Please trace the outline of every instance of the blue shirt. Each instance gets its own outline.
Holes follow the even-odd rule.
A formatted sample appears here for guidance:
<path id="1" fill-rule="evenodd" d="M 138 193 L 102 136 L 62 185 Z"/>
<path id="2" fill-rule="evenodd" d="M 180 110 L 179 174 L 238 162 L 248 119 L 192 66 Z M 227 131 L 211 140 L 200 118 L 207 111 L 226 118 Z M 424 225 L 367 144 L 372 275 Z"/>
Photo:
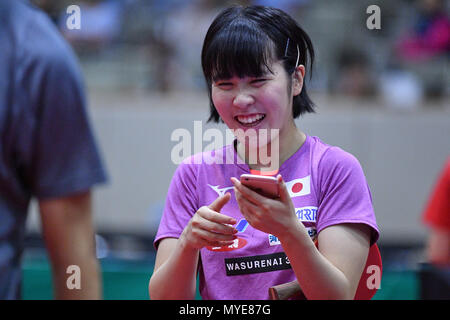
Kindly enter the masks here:
<path id="1" fill-rule="evenodd" d="M 74 193 L 89 190 L 94 184 L 106 181 L 106 176 L 88 120 L 82 78 L 73 52 L 46 15 L 26 2 L 15 0 L 0 0 L 0 215 L 0 299 L 20 299 L 21 269 L 20 262 L 25 240 L 25 224 L 29 205 L 31 198 L 46 199 L 69 195 Z"/>

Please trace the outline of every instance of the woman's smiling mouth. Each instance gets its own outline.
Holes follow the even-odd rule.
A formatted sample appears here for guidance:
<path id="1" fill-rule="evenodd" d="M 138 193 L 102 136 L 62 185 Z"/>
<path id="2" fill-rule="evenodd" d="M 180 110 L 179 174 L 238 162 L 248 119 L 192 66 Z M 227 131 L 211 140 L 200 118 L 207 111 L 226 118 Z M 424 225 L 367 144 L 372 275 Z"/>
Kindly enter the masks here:
<path id="1" fill-rule="evenodd" d="M 257 125 L 262 122 L 265 117 L 265 114 L 257 113 L 259 114 L 241 115 L 236 116 L 233 118 L 243 126 L 248 127 L 252 127 Z"/>

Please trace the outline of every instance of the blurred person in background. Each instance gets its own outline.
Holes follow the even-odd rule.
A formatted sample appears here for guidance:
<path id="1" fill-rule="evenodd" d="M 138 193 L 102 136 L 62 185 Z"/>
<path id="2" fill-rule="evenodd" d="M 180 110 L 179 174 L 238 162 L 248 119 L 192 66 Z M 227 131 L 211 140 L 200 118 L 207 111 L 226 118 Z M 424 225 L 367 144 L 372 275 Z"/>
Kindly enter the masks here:
<path id="1" fill-rule="evenodd" d="M 179 1 L 172 0 L 168 14 L 163 19 L 162 27 L 157 30 L 160 32 L 152 41 L 157 40 L 159 47 L 155 49 L 162 51 L 156 53 L 160 61 L 156 67 L 156 78 L 158 82 L 157 88 L 164 92 L 172 92 L 178 90 L 185 91 L 204 89 L 204 79 L 201 70 L 200 62 L 198 58 L 203 42 L 203 36 L 206 32 L 215 15 L 229 3 L 245 5 L 249 4 L 253 1 L 247 0 L 224 1 L 220 0 L 201 0 Z"/>
<path id="2" fill-rule="evenodd" d="M 162 56 L 164 69 L 160 67 L 158 77 L 165 85 L 165 90 L 169 91 L 180 90 L 196 90 L 204 87 L 204 82 L 199 59 L 203 40 L 203 36 L 224 2 L 215 0 L 192 0 L 174 7 L 167 16 L 163 30 L 162 38 L 167 49 L 168 55 Z"/>
<path id="3" fill-rule="evenodd" d="M 448 72 L 448 67 L 450 55 L 450 20 L 446 8 L 446 2 L 442 0 L 416 0 L 416 14 L 410 27 L 405 30 L 395 44 L 393 49 L 395 58 L 397 59 L 400 67 L 418 79 L 423 89 L 423 94 L 426 99 L 436 99 L 441 98 L 449 93 L 448 88 L 450 84 L 450 78 Z"/>
<path id="4" fill-rule="evenodd" d="M 53 276 L 54 297 L 58 299 L 101 299 L 101 282 L 99 276 L 99 265 L 96 256 L 91 204 L 91 186 L 106 181 L 106 176 L 89 123 L 81 74 L 75 56 L 54 25 L 46 15 L 25 0 L 1 0 L 0 5 L 0 54 L 2 63 L 0 67 L 0 203 L 0 299 L 21 299 L 21 262 L 26 233 L 26 220 L 31 198 L 37 198 L 40 214 L 43 236 L 50 260 Z M 68 288 L 68 266 L 79 266 L 80 288 Z"/>
<path id="5" fill-rule="evenodd" d="M 397 46 L 397 53 L 401 59 L 411 62 L 423 62 L 440 55 L 450 55 L 450 21 L 445 9 L 445 2 L 441 0 L 421 0 L 416 2 L 418 11 L 413 24 L 398 41 Z"/>
<path id="6" fill-rule="evenodd" d="M 423 221 L 431 230 L 428 240 L 426 252 L 427 252 L 427 260 L 432 264 L 442 266 L 450 267 L 450 156 L 446 162 L 445 166 L 441 172 L 424 212 Z"/>
<path id="7" fill-rule="evenodd" d="M 372 78 L 371 65 L 369 58 L 366 54 L 359 50 L 354 48 L 345 48 L 340 51 L 337 58 L 338 71 L 336 76 L 337 80 L 333 81 L 332 85 L 334 86 L 332 89 L 339 93 L 340 93 L 354 97 L 363 97 L 365 98 L 374 97 L 376 93 L 376 86 L 375 79 Z"/>

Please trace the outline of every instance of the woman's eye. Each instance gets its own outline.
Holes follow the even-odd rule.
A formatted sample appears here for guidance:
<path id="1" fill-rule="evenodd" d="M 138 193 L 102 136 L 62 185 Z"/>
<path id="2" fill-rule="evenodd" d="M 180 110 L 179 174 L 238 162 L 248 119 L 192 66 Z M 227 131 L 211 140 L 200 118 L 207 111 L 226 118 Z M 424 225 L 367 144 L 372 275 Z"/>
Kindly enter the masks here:
<path id="1" fill-rule="evenodd" d="M 232 85 L 232 83 L 226 82 L 220 82 L 222 83 L 218 83 L 215 85 L 221 88 L 230 88 Z"/>
<path id="2" fill-rule="evenodd" d="M 253 84 L 262 84 L 268 79 L 261 78 L 259 79 L 255 79 L 250 82 Z"/>

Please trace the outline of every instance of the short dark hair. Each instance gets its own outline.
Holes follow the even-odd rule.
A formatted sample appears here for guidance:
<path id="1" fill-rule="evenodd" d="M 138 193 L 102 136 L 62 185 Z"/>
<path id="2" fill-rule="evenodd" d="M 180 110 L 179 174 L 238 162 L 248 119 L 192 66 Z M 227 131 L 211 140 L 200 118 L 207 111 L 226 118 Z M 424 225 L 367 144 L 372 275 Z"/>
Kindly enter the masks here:
<path id="1" fill-rule="evenodd" d="M 297 46 L 299 51 L 299 63 L 307 67 L 308 61 L 310 78 L 314 60 L 314 51 L 311 40 L 305 31 L 298 25 L 296 21 L 283 11 L 275 8 L 263 6 L 232 6 L 219 13 L 210 26 L 204 40 L 201 59 L 210 102 L 210 116 L 208 121 L 219 122 L 220 117 L 213 104 L 211 93 L 211 85 L 214 80 L 230 78 L 235 75 L 241 78 L 245 76 L 260 77 L 272 62 L 282 60 L 284 68 L 289 75 L 294 72 L 298 55 Z M 293 98 L 293 117 L 296 118 L 305 113 L 314 111 L 314 105 L 307 93 L 304 82 L 301 93 Z"/>

